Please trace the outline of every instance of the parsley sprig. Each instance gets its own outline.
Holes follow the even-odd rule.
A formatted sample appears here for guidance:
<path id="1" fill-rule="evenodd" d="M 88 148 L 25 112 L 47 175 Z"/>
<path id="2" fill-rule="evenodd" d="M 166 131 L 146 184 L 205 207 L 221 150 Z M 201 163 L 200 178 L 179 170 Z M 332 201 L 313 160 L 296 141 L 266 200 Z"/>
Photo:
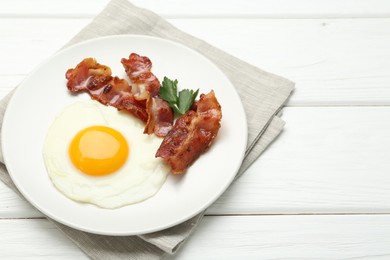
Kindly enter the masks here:
<path id="1" fill-rule="evenodd" d="M 169 103 L 169 104 L 177 114 L 182 115 L 187 112 L 195 100 L 198 94 L 199 88 L 195 91 L 188 89 L 183 89 L 178 94 L 177 89 L 178 82 L 177 79 L 173 81 L 167 77 L 164 77 L 162 84 L 160 88 L 160 97 Z"/>

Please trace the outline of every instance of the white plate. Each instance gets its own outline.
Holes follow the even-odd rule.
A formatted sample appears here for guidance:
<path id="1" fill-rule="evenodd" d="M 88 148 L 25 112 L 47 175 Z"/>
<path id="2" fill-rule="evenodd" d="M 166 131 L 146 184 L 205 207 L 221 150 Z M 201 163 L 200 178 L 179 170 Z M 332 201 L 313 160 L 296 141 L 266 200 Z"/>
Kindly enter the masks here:
<path id="1" fill-rule="evenodd" d="M 247 141 L 247 127 L 244 109 L 237 93 L 227 77 L 210 61 L 195 51 L 175 42 L 146 36 L 124 35 L 99 38 L 75 45 L 58 53 L 35 69 L 17 89 L 8 106 L 4 119 L 2 134 L 2 147 L 7 168 L 16 186 L 29 202 L 46 215 L 68 226 L 92 233 L 108 235 L 132 235 L 158 231 L 179 224 L 204 210 L 222 194 L 232 181 L 242 161 Z M 56 116 L 66 106 L 76 101 L 89 99 L 88 94 L 70 95 L 66 87 L 65 73 L 68 68 L 75 67 L 83 58 L 94 57 L 101 63 L 111 67 L 114 75 L 124 78 L 125 73 L 120 62 L 122 57 L 127 57 L 132 51 L 149 57 L 153 64 L 152 71 L 161 80 L 165 75 L 173 79 L 178 78 L 180 88 L 200 89 L 200 93 L 207 93 L 213 88 L 222 107 L 223 116 L 221 129 L 211 149 L 197 160 L 193 166 L 182 176 L 169 176 L 166 182 L 157 194 L 144 202 L 112 210 L 75 202 L 67 198 L 53 186 L 46 171 L 42 155 L 43 142 L 48 128 Z"/>

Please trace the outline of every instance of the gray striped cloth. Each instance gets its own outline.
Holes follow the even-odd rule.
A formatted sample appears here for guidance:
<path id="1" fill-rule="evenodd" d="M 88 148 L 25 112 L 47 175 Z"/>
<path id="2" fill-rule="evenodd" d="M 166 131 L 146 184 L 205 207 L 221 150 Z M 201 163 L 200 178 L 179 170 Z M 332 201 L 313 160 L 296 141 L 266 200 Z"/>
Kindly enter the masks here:
<path id="1" fill-rule="evenodd" d="M 126 0 L 112 0 L 99 15 L 70 41 L 67 46 L 86 40 L 102 36 L 124 34 L 135 34 L 148 35 L 172 40 L 185 45 L 201 53 L 217 65 L 226 75 L 234 85 L 242 100 L 246 113 L 248 125 L 248 144 L 246 154 L 237 176 L 241 175 L 258 157 L 264 150 L 279 134 L 282 130 L 284 123 L 277 115 L 280 110 L 293 91 L 294 83 L 288 80 L 264 71 L 232 56 L 212 46 L 206 42 L 177 29 L 164 19 L 149 10 L 136 7 Z M 203 217 L 204 212 L 183 223 L 168 229 L 153 233 L 136 236 L 124 236 L 120 237 L 97 235 L 84 232 L 70 228 L 47 218 L 92 259 L 160 259 L 166 255 L 175 253 L 183 242 L 188 239 Z M 0 179 L 17 192 L 4 166 L 1 151 L 0 154 Z M 1 121 L 9 99 L 12 92 L 0 102 L 0 117 Z"/>

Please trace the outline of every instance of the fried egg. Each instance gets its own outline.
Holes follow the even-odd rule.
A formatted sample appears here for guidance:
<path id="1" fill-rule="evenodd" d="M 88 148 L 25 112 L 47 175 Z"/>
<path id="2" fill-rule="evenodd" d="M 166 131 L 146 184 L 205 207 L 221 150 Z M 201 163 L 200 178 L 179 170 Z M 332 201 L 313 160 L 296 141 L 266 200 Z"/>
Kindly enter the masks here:
<path id="1" fill-rule="evenodd" d="M 144 126 L 142 122 L 125 112 L 119 112 L 115 108 L 102 105 L 96 101 L 89 100 L 87 101 L 79 101 L 69 106 L 54 120 L 47 133 L 43 149 L 43 157 L 49 177 L 56 188 L 67 197 L 75 201 L 93 204 L 103 208 L 116 208 L 143 201 L 155 195 L 164 183 L 169 172 L 169 168 L 161 158 L 155 158 L 155 153 L 163 140 L 153 135 L 143 134 Z"/>

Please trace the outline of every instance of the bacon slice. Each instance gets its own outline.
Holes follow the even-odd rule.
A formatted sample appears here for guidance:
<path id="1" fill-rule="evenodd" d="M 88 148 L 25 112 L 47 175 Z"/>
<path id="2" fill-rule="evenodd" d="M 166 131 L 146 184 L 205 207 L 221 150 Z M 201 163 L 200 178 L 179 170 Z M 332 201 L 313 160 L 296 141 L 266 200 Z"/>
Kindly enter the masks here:
<path id="1" fill-rule="evenodd" d="M 152 63 L 148 57 L 139 55 L 131 52 L 128 59 L 123 58 L 121 62 L 125 69 L 126 73 L 131 81 L 132 91 L 136 100 L 142 101 L 146 101 L 146 109 L 148 116 L 145 128 L 144 133 L 150 134 L 154 133 L 158 136 L 162 137 L 166 135 L 172 127 L 174 118 L 172 110 L 167 102 L 158 97 L 160 87 L 160 83 L 156 76 L 151 71 Z"/>
<path id="2" fill-rule="evenodd" d="M 111 69 L 107 66 L 100 64 L 93 58 L 87 58 L 82 61 L 74 68 L 69 69 L 66 73 L 67 87 L 72 93 L 87 92 L 94 99 L 105 105 L 109 105 L 115 107 L 119 110 L 124 110 L 129 112 L 146 123 L 148 119 L 148 114 L 146 110 L 146 102 L 141 100 L 137 100 L 131 91 L 131 87 L 126 80 L 111 76 Z"/>
<path id="3" fill-rule="evenodd" d="M 172 172 L 175 174 L 181 174 L 210 147 L 218 133 L 222 116 L 221 107 L 215 96 L 214 91 L 209 92 L 211 93 L 201 95 L 199 100 L 196 105 L 196 111 L 192 110 L 189 111 L 179 118 L 176 121 L 172 129 L 165 137 L 161 145 L 157 151 L 156 156 L 164 159 L 171 167 Z"/>
<path id="4" fill-rule="evenodd" d="M 132 91 L 134 95 L 137 100 L 146 100 L 150 96 L 157 96 L 159 93 L 160 83 L 156 76 L 151 72 L 152 63 L 149 58 L 145 56 L 141 56 L 135 53 L 131 53 L 129 56 L 129 59 L 122 58 L 121 62 L 128 76 L 132 83 Z"/>
<path id="5" fill-rule="evenodd" d="M 148 134 L 154 133 L 158 136 L 165 137 L 172 128 L 173 124 L 173 114 L 172 109 L 167 102 L 160 98 L 156 96 L 157 97 L 147 98 L 146 108 L 149 116 L 144 132 Z"/>

